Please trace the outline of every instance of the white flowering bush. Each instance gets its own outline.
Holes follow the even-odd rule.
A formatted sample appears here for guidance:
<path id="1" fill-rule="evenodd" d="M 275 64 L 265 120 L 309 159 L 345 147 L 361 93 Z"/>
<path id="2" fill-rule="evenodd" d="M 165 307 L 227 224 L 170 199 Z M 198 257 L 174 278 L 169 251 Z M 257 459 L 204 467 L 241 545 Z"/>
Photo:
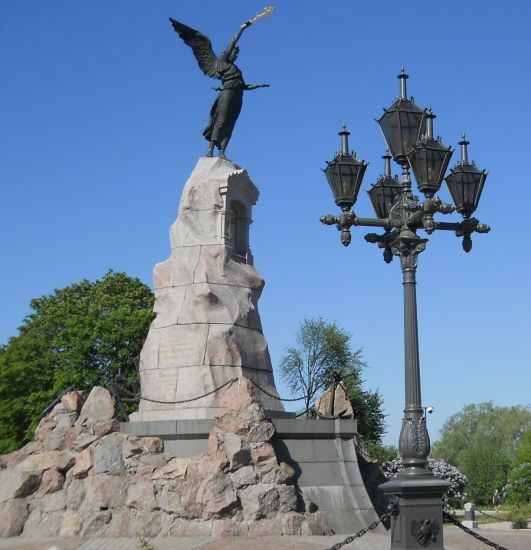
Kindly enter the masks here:
<path id="1" fill-rule="evenodd" d="M 452 507 L 457 507 L 462 505 L 465 494 L 464 490 L 468 482 L 466 475 L 461 472 L 454 466 L 443 460 L 428 459 L 428 469 L 438 478 L 451 483 L 446 498 L 448 504 Z M 384 465 L 382 470 L 387 479 L 395 478 L 404 468 L 402 463 L 402 459 L 398 456 Z"/>

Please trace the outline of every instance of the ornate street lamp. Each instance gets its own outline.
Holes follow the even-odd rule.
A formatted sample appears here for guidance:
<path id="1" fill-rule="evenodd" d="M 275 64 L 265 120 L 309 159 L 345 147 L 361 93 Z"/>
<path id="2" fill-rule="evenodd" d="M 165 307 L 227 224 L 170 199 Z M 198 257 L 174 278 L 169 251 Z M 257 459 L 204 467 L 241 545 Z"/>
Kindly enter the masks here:
<path id="1" fill-rule="evenodd" d="M 450 484 L 434 477 L 427 467 L 430 444 L 421 394 L 416 295 L 416 273 L 419 254 L 425 249 L 428 239 L 420 237 L 416 232 L 423 230 L 430 234 L 437 230 L 454 231 L 456 235 L 463 238 L 463 247 L 467 253 L 471 250 L 471 233 L 486 233 L 491 229 L 470 216 L 476 209 L 485 181 L 486 173 L 467 161 L 467 140 L 460 141 L 462 157 L 446 179 L 455 206 L 443 203 L 435 194 L 439 189 L 453 151 L 433 137 L 433 114 L 420 108 L 406 97 L 405 83 L 407 76 L 403 70 L 399 77 L 401 84 L 401 95 L 378 121 L 394 160 L 402 167 L 402 179 L 400 184 L 391 177 L 390 158 L 385 156 L 385 172 L 368 193 L 378 218 L 360 218 L 351 209 L 355 202 L 363 174 L 358 170 L 353 198 L 347 202 L 338 202 L 337 186 L 333 187 L 336 203 L 342 207 L 340 216 L 328 215 L 321 217 L 321 223 L 335 226 L 340 230 L 342 243 L 347 246 L 351 241 L 350 227 L 355 226 L 381 227 L 385 230 L 383 234 L 370 233 L 365 236 L 366 241 L 377 244 L 384 250 L 384 260 L 389 263 L 395 256 L 399 256 L 403 275 L 404 303 L 405 400 L 404 414 L 398 447 L 405 468 L 397 478 L 380 486 L 386 494 L 395 496 L 398 503 L 398 513 L 393 519 L 391 550 L 425 547 L 429 545 L 430 549 L 443 549 L 442 522 L 442 497 Z M 434 220 L 434 214 L 448 214 L 456 210 L 465 218 L 460 222 L 440 222 Z M 419 190 L 426 196 L 423 202 L 412 194 L 409 166 L 413 169 Z"/>

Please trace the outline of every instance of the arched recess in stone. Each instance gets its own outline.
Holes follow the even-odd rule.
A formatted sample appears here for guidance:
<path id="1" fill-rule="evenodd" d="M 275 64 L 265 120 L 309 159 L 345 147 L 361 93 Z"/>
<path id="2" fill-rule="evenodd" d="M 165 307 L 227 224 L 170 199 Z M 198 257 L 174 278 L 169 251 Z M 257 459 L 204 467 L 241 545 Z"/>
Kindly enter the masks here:
<path id="1" fill-rule="evenodd" d="M 237 200 L 233 200 L 230 205 L 229 212 L 229 220 L 228 237 L 234 254 L 245 259 L 249 250 L 249 229 L 250 217 L 246 207 L 243 203 Z"/>

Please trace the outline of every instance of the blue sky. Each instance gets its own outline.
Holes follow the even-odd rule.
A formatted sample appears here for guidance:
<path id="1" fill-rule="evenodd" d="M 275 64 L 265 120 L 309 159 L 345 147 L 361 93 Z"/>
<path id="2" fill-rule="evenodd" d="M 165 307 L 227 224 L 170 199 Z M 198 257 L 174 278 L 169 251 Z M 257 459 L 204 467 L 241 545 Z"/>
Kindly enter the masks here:
<path id="1" fill-rule="evenodd" d="M 377 247 L 365 243 L 363 228 L 354 229 L 351 247 L 342 247 L 337 230 L 319 224 L 321 214 L 337 212 L 321 169 L 340 146 L 337 134 L 343 122 L 349 124 L 351 147 L 369 163 L 362 188 L 368 189 L 382 171 L 383 139 L 375 120 L 398 94 L 397 74 L 403 65 L 409 72 L 408 91 L 423 108 L 431 105 L 436 115 L 434 132 L 455 148 L 463 131 L 471 141 L 469 157 L 490 172 L 476 217 L 492 226 L 491 234 L 475 236 L 473 252 L 465 254 L 458 239 L 448 232 L 433 235 L 420 259 L 418 277 L 419 322 L 423 402 L 436 408 L 429 420 L 434 441 L 445 419 L 468 403 L 493 400 L 500 406 L 530 403 L 530 249 L 526 207 L 531 204 L 528 159 L 531 148 L 529 104 L 531 42 L 529 38 L 530 3 L 523 0 L 503 3 L 449 0 L 443 3 L 374 1 L 276 1 L 274 14 L 244 32 L 238 64 L 248 83 L 267 81 L 272 87 L 245 94 L 243 110 L 227 152 L 232 161 L 246 168 L 261 192 L 250 231 L 256 266 L 267 282 L 259 307 L 274 366 L 278 364 L 303 318 L 322 316 L 352 333 L 354 346 L 364 349 L 366 386 L 382 392 L 389 425 L 385 443 L 397 443 L 403 405 L 402 285 L 398 261 L 386 266 Z M 201 74 L 191 53 L 169 26 L 168 15 L 206 33 L 220 53 L 240 24 L 264 8 L 263 0 L 206 1 L 73 0 L 0 0 L 0 244 L 2 248 L 0 342 L 6 343 L 26 316 L 30 299 L 85 278 L 98 279 L 110 268 L 127 272 L 150 284 L 153 265 L 169 256 L 168 229 L 175 217 L 183 185 L 207 145 L 201 135 L 215 93 L 209 88 L 217 83 Z M 359 216 L 374 215 L 367 196 L 362 192 L 355 209 Z M 280 394 L 291 396 L 277 375 Z M 440 197 L 450 200 L 446 188 Z"/>

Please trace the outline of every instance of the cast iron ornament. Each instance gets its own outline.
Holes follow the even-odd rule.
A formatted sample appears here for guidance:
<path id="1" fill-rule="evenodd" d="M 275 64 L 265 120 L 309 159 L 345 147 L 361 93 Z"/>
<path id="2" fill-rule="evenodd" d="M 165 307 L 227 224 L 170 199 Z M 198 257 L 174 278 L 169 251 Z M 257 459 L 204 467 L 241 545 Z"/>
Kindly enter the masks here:
<path id="1" fill-rule="evenodd" d="M 209 122 L 203 133 L 204 137 L 209 141 L 207 156 L 213 156 L 214 147 L 218 148 L 220 158 L 226 159 L 225 152 L 241 109 L 244 91 L 270 86 L 264 83 L 246 84 L 240 70 L 235 63 L 239 50 L 237 43 L 244 30 L 260 19 L 272 13 L 274 7 L 266 7 L 264 11 L 242 24 L 225 49 L 219 57 L 215 56 L 210 39 L 202 33 L 176 20 L 169 18 L 174 29 L 185 43 L 191 47 L 201 70 L 208 76 L 222 81 L 222 86 L 212 88 L 220 92 L 211 109 Z"/>
<path id="2" fill-rule="evenodd" d="M 426 547 L 437 541 L 436 537 L 440 529 L 437 519 L 433 518 L 434 519 L 426 519 L 414 520 L 412 521 L 411 532 L 421 546 Z"/>
<path id="3" fill-rule="evenodd" d="M 399 442 L 399 447 L 400 455 L 404 457 L 409 457 L 425 459 L 428 457 L 430 450 L 430 440 L 426 425 L 426 421 L 425 417 L 415 418 L 413 414 L 405 417 L 403 420 Z"/>

